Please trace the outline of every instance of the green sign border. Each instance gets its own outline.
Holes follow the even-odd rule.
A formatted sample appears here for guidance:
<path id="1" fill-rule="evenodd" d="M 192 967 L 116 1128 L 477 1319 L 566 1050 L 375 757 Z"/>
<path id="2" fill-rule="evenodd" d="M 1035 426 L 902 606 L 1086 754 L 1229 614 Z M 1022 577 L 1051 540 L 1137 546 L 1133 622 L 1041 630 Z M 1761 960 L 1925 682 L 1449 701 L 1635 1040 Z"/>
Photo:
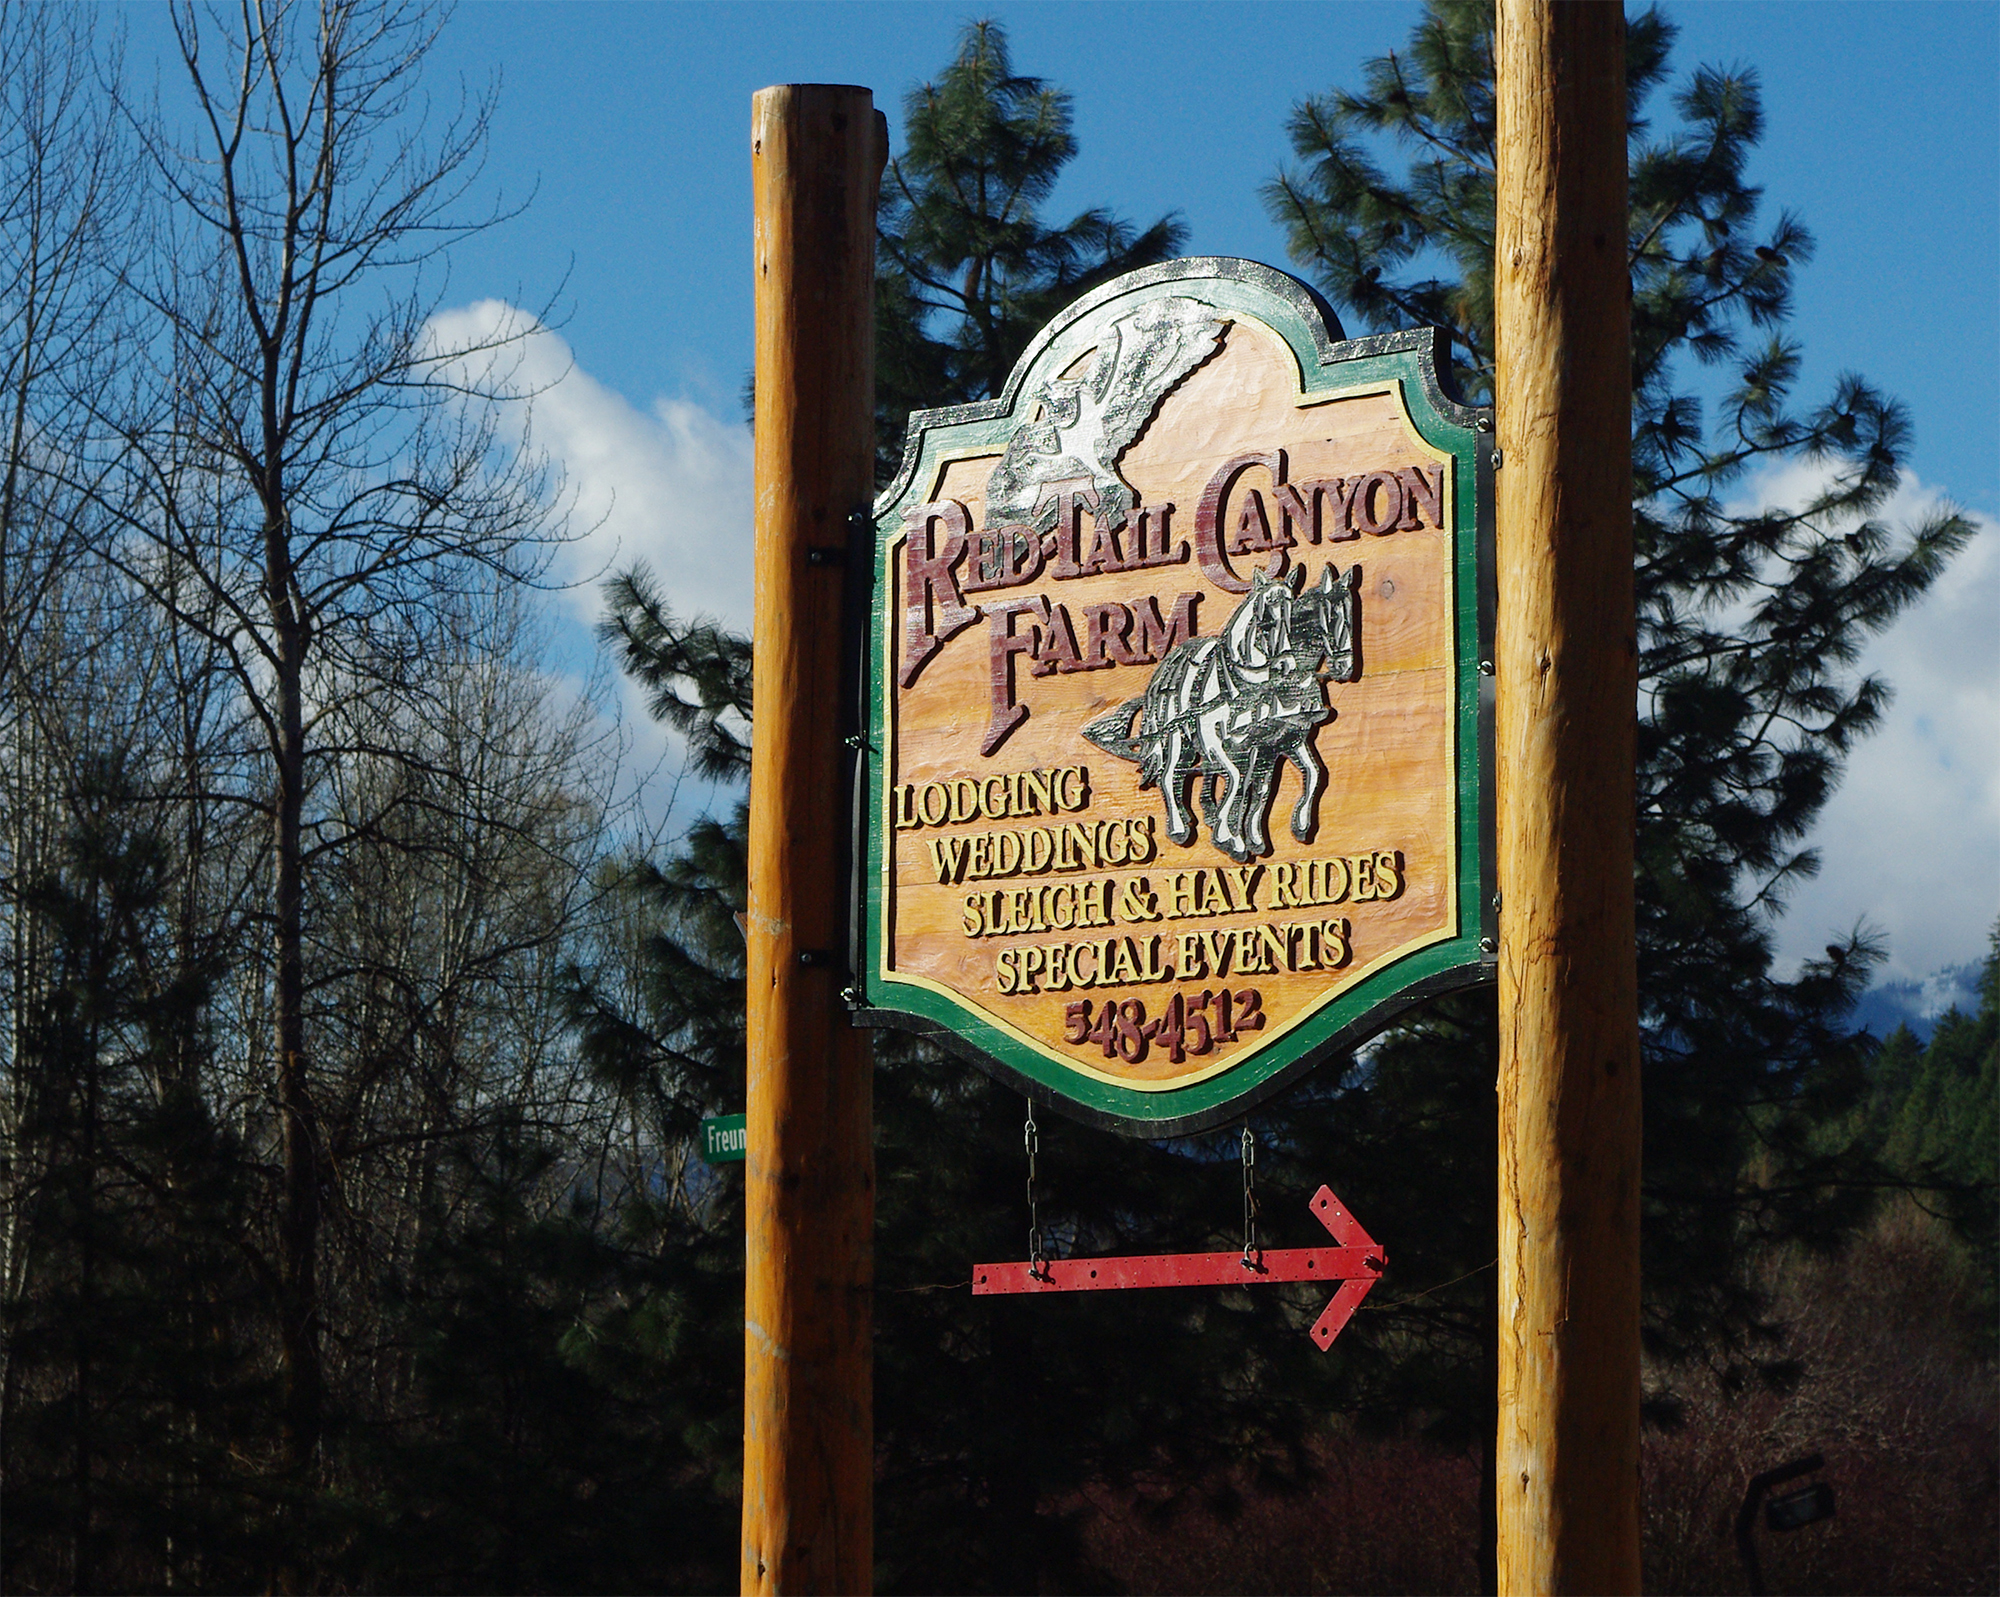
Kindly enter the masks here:
<path id="1" fill-rule="evenodd" d="M 852 950 L 854 1022 L 909 1030 L 928 1037 L 1015 1088 L 1077 1119 L 1134 1135 L 1158 1138 L 1196 1133 L 1235 1120 L 1332 1054 L 1350 1049 L 1433 995 L 1494 979 L 1497 941 L 1492 872 L 1492 412 L 1455 401 L 1442 386 L 1448 334 L 1428 328 L 1345 341 L 1331 309 L 1307 284 L 1247 259 L 1204 257 L 1169 262 L 1120 277 L 1083 297 L 1051 322 L 1025 351 L 996 400 L 912 413 L 898 478 L 877 498 L 862 687 L 867 713 L 855 795 L 856 922 Z M 1394 382 L 1421 437 L 1454 459 L 1454 583 L 1458 782 L 1458 926 L 1453 936 L 1393 960 L 1238 1065 L 1183 1088 L 1142 1091 L 1096 1080 L 1037 1053 L 952 996 L 881 973 L 886 908 L 880 885 L 885 840 L 875 823 L 884 811 L 892 664 L 884 658 L 894 576 L 887 563 L 903 510 L 949 459 L 1000 451 L 1016 427 L 1016 407 L 1039 370 L 1060 372 L 1095 346 L 1107 324 L 1147 301 L 1193 291 L 1217 307 L 1263 323 L 1284 338 L 1298 361 L 1303 398 Z"/>

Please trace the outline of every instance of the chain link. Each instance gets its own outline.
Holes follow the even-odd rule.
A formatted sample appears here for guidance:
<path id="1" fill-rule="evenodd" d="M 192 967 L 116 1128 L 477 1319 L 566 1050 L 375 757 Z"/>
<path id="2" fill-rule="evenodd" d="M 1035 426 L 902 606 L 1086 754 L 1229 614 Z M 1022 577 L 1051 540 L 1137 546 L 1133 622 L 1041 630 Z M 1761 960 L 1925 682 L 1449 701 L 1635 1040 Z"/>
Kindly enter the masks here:
<path id="1" fill-rule="evenodd" d="M 1255 1183 L 1255 1140 L 1246 1123 L 1242 1131 L 1240 1143 L 1242 1166 L 1243 1240 L 1242 1266 L 1248 1270 L 1261 1268 L 1261 1248 L 1257 1240 L 1256 1230 L 1259 1207 Z"/>
<path id="2" fill-rule="evenodd" d="M 1024 1149 L 1027 1160 L 1026 1192 L 1030 1216 L 1028 1247 L 1031 1276 L 1048 1278 L 1042 1233 L 1039 1223 L 1037 1181 L 1038 1131 L 1034 1116 L 1032 1098 L 1028 1098 L 1024 1134 Z"/>

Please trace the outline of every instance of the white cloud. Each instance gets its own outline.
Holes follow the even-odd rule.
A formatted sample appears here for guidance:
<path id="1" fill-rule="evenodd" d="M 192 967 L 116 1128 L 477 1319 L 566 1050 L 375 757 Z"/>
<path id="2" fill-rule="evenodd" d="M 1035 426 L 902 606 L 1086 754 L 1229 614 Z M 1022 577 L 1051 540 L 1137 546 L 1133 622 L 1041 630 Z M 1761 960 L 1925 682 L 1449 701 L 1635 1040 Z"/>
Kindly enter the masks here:
<path id="1" fill-rule="evenodd" d="M 563 555 L 562 575 L 580 585 L 570 591 L 577 616 L 593 623 L 601 611 L 598 580 L 641 559 L 651 566 L 678 613 L 710 615 L 743 631 L 751 620 L 751 436 L 747 425 L 721 419 L 688 400 L 657 398 L 648 413 L 578 368 L 567 342 L 526 313 L 500 300 L 487 300 L 434 317 L 431 334 L 441 351 L 480 344 L 513 329 L 521 335 L 499 358 L 508 385 L 533 396 L 526 406 L 534 446 L 565 471 L 578 539 Z"/>
<path id="2" fill-rule="evenodd" d="M 1980 959 L 2000 906 L 2000 522 L 1973 513 L 1979 531 L 1920 603 L 1869 644 L 1859 666 L 1887 680 L 1896 695 L 1876 731 L 1857 746 L 1809 841 L 1822 855 L 1820 876 L 1795 890 L 1778 934 L 1779 953 L 1787 963 L 1818 954 L 1823 944 L 1862 921 L 1888 936 L 1887 977 L 1920 979 L 1941 967 Z M 1895 527 L 1934 512 L 1946 496 L 1907 474 L 1878 518 Z M 1788 466 L 1759 483 L 1757 498 L 1768 504 L 1800 503 L 1818 484 L 1820 467 Z"/>
<path id="3" fill-rule="evenodd" d="M 602 579 L 641 561 L 650 567 L 670 605 L 683 617 L 707 616 L 746 633 L 752 621 L 752 447 L 750 429 L 685 400 L 660 398 L 644 411 L 579 368 L 567 341 L 504 300 L 485 300 L 432 318 L 432 346 L 441 353 L 500 346 L 493 356 L 474 356 L 456 364 L 496 386 L 531 397 L 502 409 L 502 424 L 526 428 L 533 447 L 563 473 L 573 541 L 560 552 L 552 578 L 566 584 L 558 624 L 557 651 L 586 675 L 600 648 L 589 632 L 603 614 Z M 620 675 L 617 692 L 629 746 L 624 767 L 642 787 L 641 807 L 655 826 L 734 800 L 685 775 L 681 740 L 650 720 L 641 692 Z"/>
<path id="4" fill-rule="evenodd" d="M 2000 523 L 1975 515 L 1981 530 L 1924 601 L 1868 646 L 1860 667 L 1887 679 L 1896 695 L 1877 732 L 1857 746 L 1810 839 L 1823 858 L 1819 877 L 1797 888 L 1777 933 L 1780 958 L 1787 963 L 1816 954 L 1829 939 L 1863 921 L 1889 936 L 1888 976 L 1919 980 L 1940 967 L 1979 959 L 2000 904 Z M 488 300 L 436 317 L 432 331 L 440 348 L 464 347 L 512 326 L 526 330 L 507 355 L 509 380 L 532 393 L 533 442 L 566 472 L 580 538 L 562 557 L 574 648 L 584 654 L 593 646 L 581 633 L 602 611 L 596 579 L 641 559 L 652 567 L 677 611 L 711 615 L 741 630 L 751 625 L 751 432 L 688 401 L 660 399 L 644 411 L 577 368 L 567 342 L 503 301 Z M 655 783 L 678 789 L 679 752 L 646 717 L 640 699 L 625 684 L 622 694 L 639 768 L 667 755 Z M 1797 504 L 1820 486 L 1826 467 L 1794 462 L 1758 480 L 1752 496 L 1763 505 Z M 1880 517 L 1894 526 L 1933 510 L 1944 496 L 1907 475 Z M 718 795 L 684 792 L 702 809 Z"/>

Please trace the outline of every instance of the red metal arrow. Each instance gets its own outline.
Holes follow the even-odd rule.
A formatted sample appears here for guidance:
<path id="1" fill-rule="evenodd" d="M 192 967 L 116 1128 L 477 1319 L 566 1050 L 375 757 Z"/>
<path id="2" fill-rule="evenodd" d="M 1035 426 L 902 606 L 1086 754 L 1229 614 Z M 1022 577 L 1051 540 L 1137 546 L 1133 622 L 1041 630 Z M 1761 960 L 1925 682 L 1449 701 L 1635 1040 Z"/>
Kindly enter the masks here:
<path id="1" fill-rule="evenodd" d="M 976 1266 L 972 1290 L 978 1294 L 1122 1289 L 1177 1286 L 1243 1285 L 1318 1279 L 1345 1280 L 1365 1273 L 1364 1256 L 1380 1258 L 1371 1248 L 1320 1248 L 1314 1249 L 1254 1250 L 1247 1258 L 1240 1251 L 1054 1260 L 1044 1261 L 1040 1275 L 1029 1262 Z"/>
<path id="2" fill-rule="evenodd" d="M 1324 1352 L 1352 1317 L 1386 1264 L 1386 1253 L 1378 1248 L 1349 1211 L 1323 1183 L 1311 1201 L 1311 1209 L 1346 1251 L 1357 1249 L 1373 1252 L 1374 1257 L 1364 1261 L 1370 1272 L 1347 1277 L 1310 1329 L 1310 1336 Z"/>
<path id="3" fill-rule="evenodd" d="M 1212 1285 L 1247 1285 L 1323 1279 L 1342 1283 L 1309 1332 L 1322 1351 L 1329 1347 L 1386 1267 L 1386 1255 L 1324 1184 L 1311 1199 L 1311 1210 L 1341 1246 L 1316 1248 L 1134 1256 L 1042 1261 L 1039 1271 L 1030 1261 L 976 1265 L 971 1286 L 975 1295 L 1032 1293 Z"/>

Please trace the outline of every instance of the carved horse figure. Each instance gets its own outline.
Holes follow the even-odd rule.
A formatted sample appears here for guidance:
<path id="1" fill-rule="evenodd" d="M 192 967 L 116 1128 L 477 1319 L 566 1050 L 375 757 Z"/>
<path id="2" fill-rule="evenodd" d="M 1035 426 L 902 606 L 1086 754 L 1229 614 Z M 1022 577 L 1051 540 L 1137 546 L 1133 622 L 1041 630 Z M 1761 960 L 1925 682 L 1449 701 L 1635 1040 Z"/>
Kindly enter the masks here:
<path id="1" fill-rule="evenodd" d="M 1241 863 L 1270 850 L 1266 817 L 1282 762 L 1288 761 L 1300 771 L 1303 790 L 1291 813 L 1291 832 L 1302 842 L 1310 839 L 1326 774 L 1312 743 L 1316 729 L 1334 717 L 1322 680 L 1349 682 L 1359 677 L 1357 565 L 1340 577 L 1329 563 L 1319 583 L 1300 592 L 1304 571 L 1273 579 L 1260 568 L 1219 634 L 1180 642 L 1155 668 L 1144 694 L 1086 725 L 1083 736 L 1113 755 L 1139 763 L 1142 785 L 1160 788 L 1169 837 L 1186 846 L 1196 835 L 1185 792 L 1191 776 L 1215 846 Z"/>

